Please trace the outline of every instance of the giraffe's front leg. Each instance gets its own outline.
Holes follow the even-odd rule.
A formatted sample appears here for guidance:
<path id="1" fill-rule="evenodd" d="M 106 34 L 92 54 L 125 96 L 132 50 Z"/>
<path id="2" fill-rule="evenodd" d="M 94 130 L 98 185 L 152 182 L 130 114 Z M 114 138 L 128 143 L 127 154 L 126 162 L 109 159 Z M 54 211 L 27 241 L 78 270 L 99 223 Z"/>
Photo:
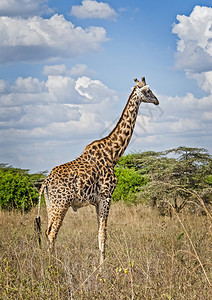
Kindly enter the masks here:
<path id="1" fill-rule="evenodd" d="M 111 199 L 110 198 L 106 198 L 108 199 L 101 200 L 97 208 L 98 229 L 98 236 L 100 255 L 100 265 L 102 264 L 105 258 L 105 254 L 106 238 L 107 238 L 106 234 L 107 226 L 107 222 L 109 211 Z"/>
<path id="2" fill-rule="evenodd" d="M 100 265 L 102 264 L 105 258 L 105 251 L 106 235 L 106 220 L 104 218 L 100 218 L 100 223 L 98 235 L 99 244 L 100 256 Z"/>

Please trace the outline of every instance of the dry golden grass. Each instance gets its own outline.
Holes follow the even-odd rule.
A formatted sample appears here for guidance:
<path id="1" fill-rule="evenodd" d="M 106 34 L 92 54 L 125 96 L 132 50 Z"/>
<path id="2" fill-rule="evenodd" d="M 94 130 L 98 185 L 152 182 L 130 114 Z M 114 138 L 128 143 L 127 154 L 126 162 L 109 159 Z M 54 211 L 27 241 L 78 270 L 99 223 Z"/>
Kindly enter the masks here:
<path id="1" fill-rule="evenodd" d="M 33 221 L 36 214 L 36 209 L 25 215 L 17 213 L 0 212 L 0 299 L 136 299 L 189 299 L 207 300 L 212 299 L 211 288 L 210 284 L 212 280 L 212 259 L 211 220 L 206 216 L 199 216 L 183 213 L 172 218 L 159 216 L 157 212 L 145 205 L 133 206 L 127 206 L 123 204 L 112 204 L 108 224 L 107 256 L 101 275 L 98 268 L 99 256 L 97 236 L 97 224 L 95 211 L 92 207 L 82 208 L 76 214 L 70 209 L 67 214 L 60 230 L 56 244 L 56 252 L 54 257 L 49 257 L 45 237 L 42 238 L 42 250 L 38 249 L 33 230 Z M 44 233 L 46 226 L 46 214 L 44 206 L 42 212 L 42 228 Z"/>

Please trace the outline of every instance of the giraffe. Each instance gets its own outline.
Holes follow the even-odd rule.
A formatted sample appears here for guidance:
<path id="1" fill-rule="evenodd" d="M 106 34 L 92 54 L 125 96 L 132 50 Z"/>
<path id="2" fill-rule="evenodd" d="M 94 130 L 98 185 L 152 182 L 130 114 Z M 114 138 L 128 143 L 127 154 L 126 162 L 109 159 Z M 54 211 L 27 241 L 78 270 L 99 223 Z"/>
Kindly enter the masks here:
<path id="1" fill-rule="evenodd" d="M 134 79 L 136 84 L 131 93 L 120 118 L 116 125 L 109 135 L 86 146 L 83 154 L 73 161 L 54 167 L 50 173 L 45 179 L 42 185 L 39 193 L 38 214 L 35 220 L 35 227 L 40 241 L 41 226 L 40 215 L 40 206 L 42 193 L 44 192 L 48 218 L 48 225 L 46 231 L 46 235 L 50 250 L 53 250 L 56 238 L 60 227 L 67 211 L 70 205 L 76 213 L 78 208 L 89 205 L 95 206 L 97 215 L 98 227 L 98 238 L 100 254 L 100 266 L 105 258 L 105 250 L 107 221 L 113 192 L 116 186 L 117 182 L 114 172 L 114 168 L 130 141 L 134 128 L 139 108 L 141 102 L 151 103 L 158 105 L 159 101 L 146 84 L 144 76 L 141 81 Z"/>

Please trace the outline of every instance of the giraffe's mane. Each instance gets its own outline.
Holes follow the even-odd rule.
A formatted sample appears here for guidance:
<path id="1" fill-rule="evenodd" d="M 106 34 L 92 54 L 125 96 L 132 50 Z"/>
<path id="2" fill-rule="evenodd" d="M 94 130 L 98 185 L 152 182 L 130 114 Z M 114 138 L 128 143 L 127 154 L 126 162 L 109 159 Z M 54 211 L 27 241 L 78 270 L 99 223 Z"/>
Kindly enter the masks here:
<path id="1" fill-rule="evenodd" d="M 119 120 L 116 125 L 110 133 L 106 136 L 101 139 L 94 140 L 94 141 L 87 145 L 85 149 L 90 146 L 96 142 L 100 142 L 111 136 L 116 129 L 120 123 L 126 110 L 128 104 L 131 98 L 133 93 L 134 93 L 134 91 L 137 86 L 134 86 L 132 91 L 125 106 L 123 110 L 120 118 L 119 119 Z"/>
<path id="2" fill-rule="evenodd" d="M 123 118 L 123 116 L 127 108 L 127 106 L 131 98 L 133 93 L 134 93 L 134 91 L 137 86 L 135 86 L 132 91 L 125 106 L 123 110 L 120 118 L 119 119 L 119 120 L 116 125 L 113 129 L 109 134 L 109 135 L 105 137 L 111 137 L 109 136 L 113 134 L 113 133 L 116 129 L 120 123 Z"/>

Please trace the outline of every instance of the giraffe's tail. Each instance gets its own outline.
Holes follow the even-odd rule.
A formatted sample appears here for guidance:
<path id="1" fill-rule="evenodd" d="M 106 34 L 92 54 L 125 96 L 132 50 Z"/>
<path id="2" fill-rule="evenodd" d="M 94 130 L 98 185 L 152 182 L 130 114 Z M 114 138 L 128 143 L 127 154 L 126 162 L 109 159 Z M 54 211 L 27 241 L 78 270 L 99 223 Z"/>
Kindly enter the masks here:
<path id="1" fill-rule="evenodd" d="M 40 210 L 41 200 L 44 189 L 46 186 L 46 181 L 44 180 L 40 189 L 39 195 L 38 208 L 38 212 L 37 216 L 34 220 L 34 228 L 37 238 L 39 245 L 40 247 L 41 245 L 41 237 L 40 239 L 41 231 L 41 225 Z"/>
<path id="2" fill-rule="evenodd" d="M 40 248 L 41 244 L 41 236 L 40 238 L 41 232 L 41 220 L 40 215 L 38 218 L 37 216 L 34 220 L 34 228 L 36 235 L 39 246 Z"/>

